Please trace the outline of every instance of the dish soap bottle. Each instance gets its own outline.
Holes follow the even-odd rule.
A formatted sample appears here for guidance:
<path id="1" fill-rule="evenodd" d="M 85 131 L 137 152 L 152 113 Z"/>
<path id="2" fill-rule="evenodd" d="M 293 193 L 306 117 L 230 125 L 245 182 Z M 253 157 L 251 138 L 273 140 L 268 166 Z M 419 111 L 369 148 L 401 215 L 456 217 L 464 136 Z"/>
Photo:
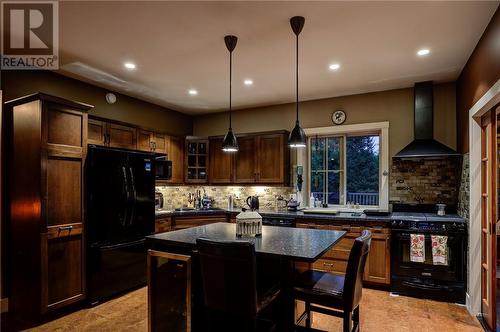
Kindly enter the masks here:
<path id="1" fill-rule="evenodd" d="M 310 208 L 314 208 L 315 206 L 315 198 L 313 193 L 311 193 L 310 197 L 309 206 Z"/>

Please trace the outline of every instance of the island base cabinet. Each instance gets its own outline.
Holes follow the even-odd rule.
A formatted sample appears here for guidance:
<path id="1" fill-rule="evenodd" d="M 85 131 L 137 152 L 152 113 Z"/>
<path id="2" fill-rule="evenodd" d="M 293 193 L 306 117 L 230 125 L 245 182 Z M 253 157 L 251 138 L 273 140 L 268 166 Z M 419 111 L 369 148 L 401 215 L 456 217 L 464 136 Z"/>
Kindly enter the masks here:
<path id="1" fill-rule="evenodd" d="M 148 255 L 148 327 L 149 332 L 164 331 L 182 331 L 191 332 L 191 257 L 189 256 L 157 251 L 149 250 Z"/>

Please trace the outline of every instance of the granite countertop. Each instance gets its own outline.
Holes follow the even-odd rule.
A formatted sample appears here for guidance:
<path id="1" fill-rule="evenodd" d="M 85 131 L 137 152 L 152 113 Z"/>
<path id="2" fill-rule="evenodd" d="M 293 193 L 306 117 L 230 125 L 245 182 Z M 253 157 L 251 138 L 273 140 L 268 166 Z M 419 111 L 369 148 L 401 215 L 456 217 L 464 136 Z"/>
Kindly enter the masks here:
<path id="1" fill-rule="evenodd" d="M 196 244 L 196 239 L 201 237 L 205 238 L 221 240 L 230 240 L 232 241 L 240 239 L 253 242 L 257 254 L 266 255 L 308 262 L 313 262 L 320 257 L 340 240 L 344 236 L 346 232 L 342 231 L 322 230 L 266 226 L 263 226 L 261 237 L 248 237 L 236 238 L 236 224 L 224 223 L 215 223 L 206 225 L 194 227 L 186 229 L 152 235 L 146 237 L 148 242 L 161 244 L 194 247 Z"/>
<path id="2" fill-rule="evenodd" d="M 259 210 L 258 212 L 264 217 L 278 217 L 298 219 L 309 219 L 330 221 L 341 220 L 366 221 L 387 222 L 389 223 L 395 220 L 424 221 L 437 221 L 441 222 L 445 221 L 450 222 L 464 222 L 465 219 L 456 214 L 450 214 L 443 216 L 438 216 L 437 214 L 427 213 L 399 212 L 394 212 L 387 216 L 369 216 L 362 214 L 358 216 L 353 214 L 352 212 L 340 212 L 336 214 L 319 214 L 305 213 L 301 211 L 289 211 L 283 210 L 279 211 L 273 210 Z M 227 213 L 236 214 L 242 211 L 238 208 L 232 209 L 208 210 L 175 211 L 169 210 L 156 210 L 156 217 L 167 216 L 179 216 L 220 214 Z"/>

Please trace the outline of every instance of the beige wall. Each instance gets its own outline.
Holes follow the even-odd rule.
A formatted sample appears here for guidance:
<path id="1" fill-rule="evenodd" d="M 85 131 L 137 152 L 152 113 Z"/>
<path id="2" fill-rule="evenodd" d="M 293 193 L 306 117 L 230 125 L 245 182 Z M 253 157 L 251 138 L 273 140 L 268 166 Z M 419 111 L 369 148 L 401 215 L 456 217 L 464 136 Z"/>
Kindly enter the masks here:
<path id="1" fill-rule="evenodd" d="M 343 109 L 347 114 L 346 124 L 386 121 L 390 121 L 390 152 L 392 156 L 413 140 L 413 113 L 414 109 L 413 88 L 402 89 L 339 97 L 303 102 L 301 104 L 300 117 L 302 127 L 306 128 L 327 126 L 332 125 L 331 114 L 334 110 Z M 294 104 L 284 104 L 280 105 L 235 111 L 233 115 L 233 128 L 236 133 L 253 132 L 284 129 L 290 130 L 294 124 L 295 110 Z M 434 130 L 435 138 L 452 148 L 456 148 L 455 83 L 436 84 L 434 90 Z M 221 135 L 225 134 L 228 124 L 227 112 L 194 117 L 194 135 L 198 136 Z"/>
<path id="2" fill-rule="evenodd" d="M 117 102 L 111 105 L 106 102 L 105 94 L 110 91 L 105 89 L 70 78 L 48 71 L 1 71 L 1 86 L 4 91 L 4 97 L 5 101 L 37 92 L 41 92 L 94 105 L 94 109 L 88 114 L 130 123 L 144 127 L 153 129 L 174 135 L 192 135 L 192 117 L 169 109 L 117 93 Z"/>

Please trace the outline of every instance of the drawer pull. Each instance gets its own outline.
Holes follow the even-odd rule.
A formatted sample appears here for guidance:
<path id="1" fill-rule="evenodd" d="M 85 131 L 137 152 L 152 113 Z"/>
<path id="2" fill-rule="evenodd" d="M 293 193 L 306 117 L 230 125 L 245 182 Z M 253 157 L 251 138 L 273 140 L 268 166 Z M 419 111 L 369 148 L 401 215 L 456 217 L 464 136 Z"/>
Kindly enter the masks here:
<path id="1" fill-rule="evenodd" d="M 349 225 L 343 225 L 341 226 L 343 230 L 350 230 L 351 226 Z"/>
<path id="2" fill-rule="evenodd" d="M 73 228 L 73 226 L 71 225 L 67 226 L 61 226 L 58 228 L 59 232 L 69 230 L 67 231 L 71 231 Z"/>
<path id="3" fill-rule="evenodd" d="M 332 267 L 335 265 L 332 263 L 323 263 L 323 265 L 328 267 Z"/>

